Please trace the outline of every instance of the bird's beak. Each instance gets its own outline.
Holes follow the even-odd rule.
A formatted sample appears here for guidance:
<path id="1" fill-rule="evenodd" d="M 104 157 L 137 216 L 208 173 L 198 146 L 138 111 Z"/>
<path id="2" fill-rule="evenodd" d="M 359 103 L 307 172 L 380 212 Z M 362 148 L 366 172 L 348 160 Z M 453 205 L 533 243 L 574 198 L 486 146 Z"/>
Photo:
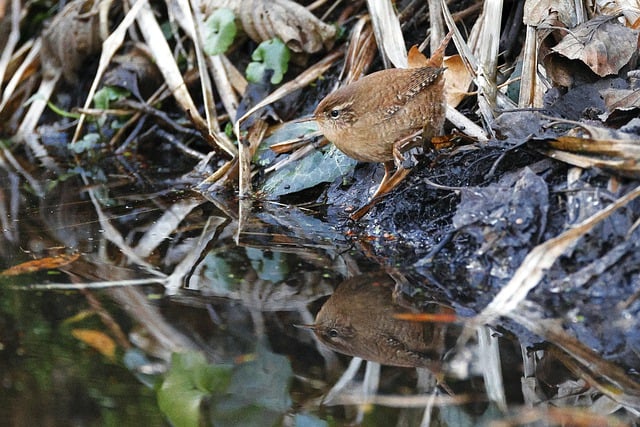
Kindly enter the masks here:
<path id="1" fill-rule="evenodd" d="M 301 123 L 313 121 L 315 120 L 315 116 L 314 115 L 310 115 L 308 116 L 304 116 L 296 119 L 291 122 L 297 123 Z"/>
<path id="2" fill-rule="evenodd" d="M 307 330 L 316 331 L 317 327 L 315 324 L 302 325 L 298 324 L 293 324 L 294 327 Z"/>

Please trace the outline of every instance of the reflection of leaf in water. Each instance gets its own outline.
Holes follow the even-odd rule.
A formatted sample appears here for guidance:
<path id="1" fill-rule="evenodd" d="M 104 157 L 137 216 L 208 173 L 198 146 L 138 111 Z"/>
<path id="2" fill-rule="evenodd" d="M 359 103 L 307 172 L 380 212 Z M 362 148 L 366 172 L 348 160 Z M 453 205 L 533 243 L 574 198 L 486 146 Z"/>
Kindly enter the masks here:
<path id="1" fill-rule="evenodd" d="M 251 261 L 252 266 L 261 279 L 274 283 L 278 283 L 286 279 L 289 273 L 289 269 L 287 261 L 286 254 L 279 252 L 267 252 L 255 248 L 247 247 L 246 252 L 248 257 Z"/>
<path id="2" fill-rule="evenodd" d="M 324 182 L 332 182 L 350 171 L 355 167 L 356 161 L 339 152 L 333 145 L 330 149 L 324 152 L 317 151 L 307 156 L 292 164 L 287 165 L 276 171 L 266 180 L 261 189 L 269 196 L 279 196 L 296 192 L 313 187 Z"/>
<path id="3" fill-rule="evenodd" d="M 33 260 L 22 263 L 11 267 L 1 272 L 0 276 L 14 276 L 24 274 L 32 273 L 44 270 L 52 270 L 69 264 L 77 260 L 80 256 L 79 252 L 74 254 L 61 254 L 56 256 Z"/>
<path id="4" fill-rule="evenodd" d="M 228 387 L 231 374 L 232 367 L 227 365 L 214 365 L 208 364 L 203 354 L 196 352 L 189 352 L 185 353 L 175 353 L 172 358 L 171 368 L 159 389 L 157 395 L 159 408 L 175 426 L 198 426 L 200 418 L 200 406 L 203 399 L 215 391 L 222 392 Z"/>
<path id="5" fill-rule="evenodd" d="M 157 392 L 158 404 L 161 410 L 175 426 L 200 426 L 201 403 L 206 397 L 211 399 L 210 410 L 211 424 L 217 426 L 261 426 L 274 425 L 290 407 L 289 386 L 293 373 L 289 360 L 284 356 L 273 353 L 259 344 L 257 352 L 250 361 L 234 365 L 209 364 L 202 353 L 198 352 L 177 353 L 173 355 L 171 368 Z"/>
<path id="6" fill-rule="evenodd" d="M 242 276 L 234 274 L 234 271 L 227 261 L 229 258 L 229 253 L 224 256 L 215 252 L 211 252 L 206 255 L 204 262 L 206 268 L 203 269 L 204 275 L 209 281 L 209 286 L 216 294 L 225 295 L 236 290 L 241 280 Z"/>
<path id="7" fill-rule="evenodd" d="M 171 359 L 171 369 L 162 383 L 158 392 L 158 405 L 160 409 L 175 426 L 199 426 L 200 414 L 200 404 L 202 400 L 215 390 L 221 392 L 227 388 L 231 374 L 231 366 L 225 365 L 212 365 L 208 364 L 203 354 L 196 352 L 189 352 L 185 353 L 175 353 Z"/>
<path id="8" fill-rule="evenodd" d="M 71 334 L 77 339 L 83 342 L 87 345 L 96 350 L 104 356 L 111 360 L 115 359 L 116 344 L 113 339 L 101 331 L 86 329 L 72 329 Z"/>
<path id="9" fill-rule="evenodd" d="M 278 420 L 291 406 L 291 400 L 289 396 L 289 385 L 293 372 L 288 359 L 284 356 L 273 353 L 259 344 L 255 359 L 240 365 L 234 370 L 229 387 L 226 392 L 216 404 L 212 411 L 212 419 L 216 426 L 263 426 L 274 425 Z"/>
<path id="10" fill-rule="evenodd" d="M 295 427 L 328 427 L 329 424 L 324 420 L 320 419 L 313 415 L 309 414 L 296 414 L 295 419 Z"/>

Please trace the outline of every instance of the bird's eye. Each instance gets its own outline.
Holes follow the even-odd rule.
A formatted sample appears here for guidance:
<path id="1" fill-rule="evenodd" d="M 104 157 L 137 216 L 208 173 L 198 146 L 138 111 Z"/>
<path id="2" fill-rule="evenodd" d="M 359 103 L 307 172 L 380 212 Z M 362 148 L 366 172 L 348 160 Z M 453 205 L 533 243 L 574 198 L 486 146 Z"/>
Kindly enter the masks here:
<path id="1" fill-rule="evenodd" d="M 338 337 L 339 333 L 337 330 L 332 328 L 328 330 L 328 336 L 332 338 L 334 338 Z"/>
<path id="2" fill-rule="evenodd" d="M 339 117 L 340 115 L 340 110 L 336 109 L 332 109 L 329 114 L 331 118 L 335 119 Z"/>

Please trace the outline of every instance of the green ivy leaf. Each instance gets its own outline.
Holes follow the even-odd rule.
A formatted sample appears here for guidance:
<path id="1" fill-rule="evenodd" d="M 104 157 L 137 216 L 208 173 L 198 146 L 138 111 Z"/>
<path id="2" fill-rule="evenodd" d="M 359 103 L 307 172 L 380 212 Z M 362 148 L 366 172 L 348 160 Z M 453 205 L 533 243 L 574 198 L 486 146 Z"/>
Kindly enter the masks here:
<path id="1" fill-rule="evenodd" d="M 237 32 L 237 28 L 235 22 L 235 16 L 232 10 L 225 8 L 220 8 L 213 13 L 205 22 L 205 34 L 204 51 L 209 55 L 217 55 L 225 52 L 232 44 Z"/>
<path id="2" fill-rule="evenodd" d="M 98 109 L 105 110 L 109 108 L 111 102 L 112 102 L 127 98 L 131 93 L 127 90 L 119 87 L 113 86 L 105 86 L 96 92 L 93 98 L 94 106 Z"/>
<path id="3" fill-rule="evenodd" d="M 324 152 L 316 151 L 295 162 L 289 164 L 272 173 L 263 184 L 261 190 L 269 196 L 274 197 L 297 192 L 313 187 L 323 182 L 332 182 L 336 179 L 350 172 L 355 166 L 357 162 L 343 154 L 332 145 Z"/>
<path id="4" fill-rule="evenodd" d="M 88 133 L 81 139 L 74 143 L 69 143 L 68 148 L 77 154 L 80 154 L 84 152 L 90 152 L 94 150 L 98 147 L 98 143 L 100 139 L 100 135 L 96 133 Z"/>
<path id="5" fill-rule="evenodd" d="M 272 84 L 279 84 L 283 78 L 288 69 L 288 65 L 290 58 L 290 52 L 286 45 L 280 40 L 275 38 L 261 43 L 252 54 L 252 62 L 247 66 L 246 73 L 247 79 L 252 82 L 257 83 L 261 82 L 267 70 L 273 70 L 273 74 L 270 80 Z"/>

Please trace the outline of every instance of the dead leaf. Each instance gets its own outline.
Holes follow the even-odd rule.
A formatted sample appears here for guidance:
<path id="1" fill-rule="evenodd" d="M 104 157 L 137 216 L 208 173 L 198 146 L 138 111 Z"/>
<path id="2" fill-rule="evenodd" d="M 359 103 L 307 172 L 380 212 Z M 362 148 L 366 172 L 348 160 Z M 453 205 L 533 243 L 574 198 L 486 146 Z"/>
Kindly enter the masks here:
<path id="1" fill-rule="evenodd" d="M 619 15 L 623 15 L 628 26 L 635 29 L 637 28 L 635 25 L 640 18 L 640 3 L 636 0 L 596 0 L 595 3 L 598 14 L 617 16 Z"/>
<path id="2" fill-rule="evenodd" d="M 640 107 L 640 91 L 629 89 L 609 89 L 601 92 L 604 98 L 605 104 L 610 111 L 621 108 Z"/>
<path id="3" fill-rule="evenodd" d="M 111 360 L 115 360 L 116 345 L 114 341 L 111 337 L 100 331 L 88 329 L 72 329 L 71 332 L 72 336 L 83 342 L 90 347 L 96 350 L 101 354 Z"/>
<path id="4" fill-rule="evenodd" d="M 325 23 L 319 19 L 303 6 L 290 0 L 209 0 L 202 3 L 205 17 L 210 15 L 213 11 L 219 8 L 228 8 L 232 10 L 248 36 L 256 42 L 260 42 L 277 37 L 284 42 L 291 51 L 298 52 L 314 53 L 319 51 L 323 48 L 329 49 L 333 44 L 337 33 L 336 27 Z"/>
<path id="5" fill-rule="evenodd" d="M 413 45 L 409 50 L 407 60 L 408 64 L 408 68 L 415 68 L 424 67 L 428 65 L 428 60 L 424 54 L 418 50 L 417 45 Z"/>
<path id="6" fill-rule="evenodd" d="M 541 28 L 552 22 L 555 27 L 560 25 L 571 28 L 578 24 L 574 2 L 570 0 L 525 0 L 523 20 L 524 24 Z"/>
<path id="7" fill-rule="evenodd" d="M 601 77 L 617 73 L 620 69 L 628 63 L 636 52 L 638 47 L 638 32 L 624 26 L 617 21 L 616 17 L 608 16 L 598 16 L 583 24 L 579 25 L 571 30 L 559 44 L 553 47 L 552 51 L 565 57 L 571 59 L 579 60 L 586 64 L 590 69 Z"/>
<path id="8" fill-rule="evenodd" d="M 156 66 L 142 48 L 135 45 L 132 49 L 123 54 L 114 57 L 112 63 L 116 65 L 105 73 L 102 82 L 105 85 L 120 87 L 126 89 L 134 95 L 138 100 L 142 101 L 151 95 L 161 82 L 161 76 Z"/>
<path id="9" fill-rule="evenodd" d="M 448 105 L 454 108 L 465 98 L 469 95 L 469 88 L 474 78 L 465 65 L 460 55 L 453 55 L 453 56 L 445 58 L 444 62 L 445 70 L 445 88 L 444 90 Z"/>
<path id="10" fill-rule="evenodd" d="M 72 82 L 77 81 L 76 74 L 88 56 L 101 52 L 102 38 L 100 32 L 100 17 L 98 10 L 101 2 L 97 0 L 74 0 L 66 5 L 53 19 L 43 33 L 42 38 L 42 51 L 43 71 L 50 72 L 54 70 L 60 70 L 67 81 Z"/>
<path id="11" fill-rule="evenodd" d="M 80 256 L 79 252 L 72 254 L 62 254 L 57 256 L 44 258 L 25 262 L 9 268 L 0 273 L 1 276 L 17 276 L 17 275 L 33 273 L 38 271 L 55 269 L 71 263 L 78 259 Z"/>
<path id="12" fill-rule="evenodd" d="M 607 111 L 608 112 L 598 117 L 607 122 L 624 120 L 625 117 L 631 118 L 637 116 L 638 109 L 640 109 L 640 91 L 629 89 L 606 89 L 608 90 L 601 91 Z"/>

